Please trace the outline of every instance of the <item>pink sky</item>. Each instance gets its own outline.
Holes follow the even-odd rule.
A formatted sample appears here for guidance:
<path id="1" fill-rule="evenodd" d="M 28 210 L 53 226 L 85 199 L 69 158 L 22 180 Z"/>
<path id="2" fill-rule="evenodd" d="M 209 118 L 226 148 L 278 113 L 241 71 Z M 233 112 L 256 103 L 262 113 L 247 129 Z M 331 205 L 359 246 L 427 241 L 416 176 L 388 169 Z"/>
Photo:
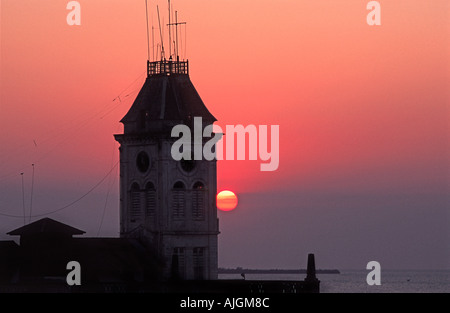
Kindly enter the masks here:
<path id="1" fill-rule="evenodd" d="M 278 253 L 284 257 L 259 264 L 258 256 L 234 260 L 233 249 L 246 249 L 246 241 L 239 242 L 230 232 L 267 243 L 304 238 L 309 219 L 318 229 L 329 230 L 331 236 L 344 239 L 354 237 L 346 230 L 360 223 L 375 223 L 378 232 L 387 220 L 395 221 L 386 208 L 399 219 L 408 211 L 410 222 L 396 231 L 397 224 L 387 225 L 389 235 L 410 233 L 413 239 L 442 240 L 442 245 L 429 247 L 424 242 L 394 240 L 389 250 L 404 247 L 406 253 L 393 257 L 380 246 L 378 254 L 394 267 L 443 267 L 448 253 L 448 239 L 449 143 L 450 24 L 448 20 L 450 7 L 449 1 L 381 1 L 381 26 L 367 26 L 365 0 L 340 1 L 196 0 L 173 2 L 180 19 L 187 22 L 187 54 L 190 64 L 190 77 L 206 105 L 216 117 L 220 126 L 231 124 L 280 125 L 280 166 L 276 172 L 259 172 L 260 161 L 220 161 L 218 167 L 218 188 L 233 190 L 244 199 L 233 213 L 220 213 L 222 250 L 221 261 L 224 265 L 294 266 L 300 260 L 288 253 L 294 245 L 290 240 Z M 117 146 L 112 135 L 123 131 L 119 121 L 131 105 L 144 80 L 147 54 L 144 1 L 81 1 L 81 26 L 67 26 L 67 1 L 1 0 L 1 7 L 0 212 L 21 214 L 22 205 L 20 172 L 24 172 L 28 206 L 32 163 L 36 164 L 36 180 L 33 210 L 43 213 L 65 205 L 96 184 L 118 160 Z M 105 223 L 100 234 L 117 234 L 118 187 L 116 175 L 94 191 L 97 198 L 84 201 L 86 220 L 80 217 L 75 207 L 54 216 L 96 235 L 107 192 L 110 187 Z M 355 265 L 330 249 L 332 244 L 311 230 L 318 239 L 299 252 L 301 262 L 309 249 L 316 250 L 327 266 Z M 279 219 L 279 229 L 289 224 L 293 229 L 273 233 L 274 239 L 263 232 L 268 222 Z M 156 3 L 166 17 L 166 1 L 149 1 L 150 19 L 156 27 Z M 22 223 L 21 219 L 2 218 L 0 230 L 3 234 Z M 428 237 L 414 232 L 426 210 L 433 210 L 426 222 Z M 343 245 L 341 250 L 362 251 L 361 261 L 369 257 L 362 240 L 349 246 Z M 407 260 L 406 255 L 433 253 L 438 260 L 431 265 L 422 259 Z M 342 226 L 329 224 L 326 219 L 333 215 L 350 217 Z M 376 241 L 376 233 L 359 229 L 358 236 Z M 266 256 L 268 246 L 261 245 L 255 255 Z M 358 199 L 343 206 L 342 197 Z M 367 212 L 357 219 L 356 210 Z M 119 95 L 123 102 L 111 101 Z M 289 212 L 284 219 L 278 212 Z M 246 197 L 252 201 L 246 206 Z"/>

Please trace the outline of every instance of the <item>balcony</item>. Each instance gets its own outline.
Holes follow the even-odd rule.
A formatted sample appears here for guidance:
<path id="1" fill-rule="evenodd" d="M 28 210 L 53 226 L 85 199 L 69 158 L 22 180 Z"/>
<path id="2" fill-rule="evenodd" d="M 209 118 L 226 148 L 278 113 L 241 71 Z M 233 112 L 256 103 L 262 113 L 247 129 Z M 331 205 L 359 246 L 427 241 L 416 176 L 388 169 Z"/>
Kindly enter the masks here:
<path id="1" fill-rule="evenodd" d="M 148 77 L 156 75 L 165 75 L 167 76 L 176 74 L 180 74 L 189 75 L 189 70 L 188 61 L 182 61 L 162 60 L 160 61 L 152 61 L 154 62 L 147 61 L 147 71 Z"/>

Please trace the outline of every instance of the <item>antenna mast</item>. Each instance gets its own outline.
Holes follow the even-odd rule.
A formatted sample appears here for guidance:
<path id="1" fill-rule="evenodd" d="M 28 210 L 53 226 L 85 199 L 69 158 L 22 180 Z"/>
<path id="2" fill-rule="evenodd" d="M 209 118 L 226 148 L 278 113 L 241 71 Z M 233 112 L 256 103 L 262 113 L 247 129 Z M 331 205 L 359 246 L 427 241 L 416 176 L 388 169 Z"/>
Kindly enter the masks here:
<path id="1" fill-rule="evenodd" d="M 168 26 L 169 34 L 169 59 L 173 58 L 172 57 L 171 44 L 171 27 L 170 29 L 171 23 L 171 9 L 170 0 L 168 0 L 168 6 L 169 22 Z"/>
<path id="2" fill-rule="evenodd" d="M 153 18 L 153 14 L 152 16 L 152 60 L 155 60 L 155 54 L 154 50 L 155 46 L 154 41 L 154 33 Z"/>
<path id="3" fill-rule="evenodd" d="M 150 60 L 150 53 L 149 36 L 149 31 L 148 14 L 148 9 L 147 0 L 145 1 L 146 9 L 146 22 L 147 38 L 147 44 L 148 60 Z"/>
<path id="4" fill-rule="evenodd" d="M 177 11 L 175 11 L 175 20 L 176 36 L 176 43 L 175 52 L 177 59 L 178 60 L 179 60 L 178 49 L 178 26 Z"/>
<path id="5" fill-rule="evenodd" d="M 161 25 L 160 21 L 159 6 L 157 6 L 158 20 L 160 33 L 161 47 L 161 59 L 165 59 L 165 54 L 164 50 L 163 39 Z"/>
<path id="6" fill-rule="evenodd" d="M 25 205 L 24 182 L 24 176 L 23 178 L 24 173 L 22 172 L 21 171 L 22 188 L 22 195 L 23 211 L 23 215 L 24 225 L 26 225 L 26 218 Z"/>
<path id="7" fill-rule="evenodd" d="M 161 18 L 158 4 L 157 7 L 158 22 L 159 28 L 160 42 L 156 42 L 156 52 L 154 51 L 153 60 L 147 62 L 147 78 L 156 75 L 189 75 L 189 67 L 188 60 L 180 61 L 179 48 L 179 36 L 183 45 L 183 35 L 178 36 L 178 25 L 185 24 L 187 22 L 178 22 L 178 11 L 174 10 L 170 0 L 168 0 L 169 23 L 165 25 L 164 18 L 161 22 Z M 164 47 L 164 36 L 165 26 L 168 26 L 169 36 L 169 57 L 167 60 Z M 153 17 L 152 20 L 152 40 L 154 40 L 154 36 Z M 175 36 L 173 33 L 174 27 L 175 25 Z M 153 49 L 155 49 L 155 44 L 153 41 Z M 173 11 L 175 11 L 175 15 L 173 15 Z"/>
<path id="8" fill-rule="evenodd" d="M 35 165 L 33 162 L 32 167 L 32 175 L 31 192 L 30 205 L 30 209 L 29 222 L 31 222 L 32 214 L 33 198 L 34 183 L 35 169 Z"/>
<path id="9" fill-rule="evenodd" d="M 175 11 L 175 23 L 169 24 L 168 23 L 169 27 L 175 25 L 176 29 L 176 36 L 175 49 L 175 53 L 178 61 L 179 57 L 178 50 L 178 25 L 186 24 L 186 22 L 178 22 L 177 15 L 177 11 Z"/>

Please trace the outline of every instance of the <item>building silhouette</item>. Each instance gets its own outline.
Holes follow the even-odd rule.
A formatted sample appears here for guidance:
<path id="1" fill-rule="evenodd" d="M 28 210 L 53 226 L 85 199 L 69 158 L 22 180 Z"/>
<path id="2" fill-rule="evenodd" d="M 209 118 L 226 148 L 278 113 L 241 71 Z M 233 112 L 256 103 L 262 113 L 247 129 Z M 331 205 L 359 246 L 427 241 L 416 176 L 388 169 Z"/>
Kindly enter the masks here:
<path id="1" fill-rule="evenodd" d="M 308 273 L 306 281 L 276 281 L 218 280 L 218 244 L 219 224 L 216 205 L 217 183 L 216 160 L 173 159 L 171 151 L 173 144 L 180 138 L 171 136 L 173 126 L 186 125 L 194 134 L 194 119 L 201 118 L 201 130 L 217 121 L 207 109 L 189 78 L 189 65 L 187 61 L 180 61 L 177 56 L 175 60 L 147 61 L 147 78 L 130 109 L 121 121 L 124 126 L 124 133 L 113 135 L 120 145 L 120 238 L 86 238 L 83 231 L 49 218 L 44 218 L 9 232 L 10 236 L 20 236 L 19 244 L 12 240 L 0 241 L 0 292 L 187 292 L 294 293 L 319 291 L 319 282 L 315 276 L 315 264 L 313 255 L 308 257 Z M 66 279 L 68 272 L 66 266 L 71 260 L 81 264 L 81 286 L 68 286 Z M 192 152 L 207 142 L 208 138 L 198 143 L 189 143 Z"/>
<path id="2" fill-rule="evenodd" d="M 171 136 L 172 128 L 177 125 L 187 125 L 194 132 L 194 117 L 202 117 L 202 133 L 205 126 L 213 124 L 216 119 L 208 110 L 196 90 L 189 77 L 188 61 L 170 60 L 148 62 L 148 77 L 128 113 L 121 120 L 124 126 L 124 133 L 114 137 L 120 144 L 120 234 L 121 238 L 137 238 L 155 248 L 164 265 L 163 277 L 167 279 L 175 277 L 182 279 L 217 279 L 217 269 L 218 257 L 217 248 L 218 224 L 216 202 L 217 184 L 215 160 L 175 160 L 171 154 L 172 144 L 180 138 Z"/>
<path id="3" fill-rule="evenodd" d="M 81 266 L 81 278 L 82 286 L 76 287 L 80 291 L 123 291 L 148 281 L 158 281 L 161 264 L 152 249 L 136 239 L 112 238 L 88 238 L 78 237 L 86 232 L 49 218 L 44 218 L 9 232 L 8 235 L 19 236 L 19 244 L 12 240 L 0 241 L 0 292 L 67 292 L 74 291 L 66 284 L 66 278 L 68 274 L 67 265 L 70 261 L 77 261 Z"/>
<path id="4" fill-rule="evenodd" d="M 147 62 L 148 76 L 133 104 L 121 121 L 124 125 L 124 132 L 114 136 L 120 145 L 120 238 L 82 238 L 83 231 L 49 218 L 44 218 L 9 232 L 10 236 L 20 236 L 19 245 L 12 241 L 0 241 L 0 283 L 36 286 L 50 283 L 60 283 L 65 288 L 66 264 L 71 261 L 79 262 L 83 270 L 83 288 L 112 285 L 151 291 L 161 290 L 151 283 L 186 280 L 217 280 L 218 261 L 217 248 L 218 224 L 216 202 L 216 161 L 198 160 L 174 160 L 171 155 L 171 147 L 176 138 L 170 137 L 173 126 L 181 124 L 193 128 L 193 117 L 202 117 L 203 127 L 210 125 L 216 120 L 205 106 L 189 78 L 187 61 L 163 61 Z"/>

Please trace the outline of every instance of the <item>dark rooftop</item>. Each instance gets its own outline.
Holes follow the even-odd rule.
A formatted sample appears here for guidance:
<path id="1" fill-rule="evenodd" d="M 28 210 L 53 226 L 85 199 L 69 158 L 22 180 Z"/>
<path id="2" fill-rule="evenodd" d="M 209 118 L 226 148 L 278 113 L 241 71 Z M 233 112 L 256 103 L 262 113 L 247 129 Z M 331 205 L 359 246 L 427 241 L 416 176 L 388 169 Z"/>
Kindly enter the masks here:
<path id="1" fill-rule="evenodd" d="M 121 120 L 125 127 L 125 134 L 153 132 L 167 129 L 171 129 L 173 125 L 180 124 L 190 125 L 193 121 L 193 117 L 201 117 L 206 126 L 213 123 L 217 120 L 209 111 L 205 105 L 186 72 L 174 65 L 174 69 L 170 68 L 166 70 L 170 72 L 168 73 L 163 69 L 152 72 L 158 74 L 149 74 L 145 82 L 131 107 L 125 116 Z"/>
<path id="2" fill-rule="evenodd" d="M 16 229 L 11 231 L 6 234 L 11 235 L 28 235 L 42 233 L 62 234 L 71 235 L 81 235 L 85 233 L 84 231 L 78 229 L 62 223 L 54 220 L 50 218 L 42 218 L 42 219 Z"/>

